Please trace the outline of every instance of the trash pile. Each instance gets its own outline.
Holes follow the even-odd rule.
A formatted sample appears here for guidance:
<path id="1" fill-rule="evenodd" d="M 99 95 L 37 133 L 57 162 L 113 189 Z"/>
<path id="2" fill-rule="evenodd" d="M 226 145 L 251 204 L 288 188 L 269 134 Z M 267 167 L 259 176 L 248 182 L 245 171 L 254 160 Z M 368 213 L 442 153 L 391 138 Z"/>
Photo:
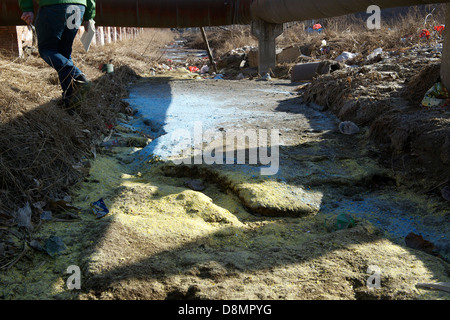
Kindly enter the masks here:
<path id="1" fill-rule="evenodd" d="M 370 136 L 388 156 L 394 152 L 398 155 L 385 163 L 398 169 L 396 177 L 417 187 L 430 187 L 444 183 L 450 179 L 448 168 L 450 161 L 449 144 L 450 128 L 448 124 L 450 117 L 450 103 L 448 90 L 439 82 L 441 52 L 439 43 L 397 49 L 388 51 L 380 47 L 365 56 L 345 52 L 336 59 L 342 66 L 324 74 L 316 71 L 313 77 L 309 71 L 299 75 L 299 70 L 311 64 L 299 64 L 292 69 L 292 80 L 302 79 L 307 82 L 299 91 L 304 102 L 317 104 L 334 113 L 342 122 L 338 129 L 345 134 L 353 134 L 364 127 L 368 127 Z M 405 155 L 408 159 L 408 165 L 404 165 Z"/>
<path id="2" fill-rule="evenodd" d="M 448 91 L 445 87 L 441 82 L 434 84 L 433 86 L 425 95 L 424 100 L 423 98 L 422 105 L 425 107 L 434 108 L 439 107 L 437 108 L 449 107 L 450 105 L 450 96 Z"/>

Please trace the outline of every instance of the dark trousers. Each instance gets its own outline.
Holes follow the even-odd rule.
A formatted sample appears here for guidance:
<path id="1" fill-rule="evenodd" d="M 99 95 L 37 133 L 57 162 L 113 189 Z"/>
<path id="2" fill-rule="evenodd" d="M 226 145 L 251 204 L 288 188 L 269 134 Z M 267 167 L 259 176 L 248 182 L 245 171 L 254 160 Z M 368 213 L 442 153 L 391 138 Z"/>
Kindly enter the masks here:
<path id="1" fill-rule="evenodd" d="M 63 93 L 63 99 L 70 97 L 72 93 L 72 81 L 83 73 L 74 65 L 72 58 L 72 46 L 82 20 L 85 10 L 84 5 L 62 4 L 46 6 L 40 8 L 35 23 L 38 41 L 38 47 L 40 55 L 46 62 L 58 72 L 59 79 Z"/>

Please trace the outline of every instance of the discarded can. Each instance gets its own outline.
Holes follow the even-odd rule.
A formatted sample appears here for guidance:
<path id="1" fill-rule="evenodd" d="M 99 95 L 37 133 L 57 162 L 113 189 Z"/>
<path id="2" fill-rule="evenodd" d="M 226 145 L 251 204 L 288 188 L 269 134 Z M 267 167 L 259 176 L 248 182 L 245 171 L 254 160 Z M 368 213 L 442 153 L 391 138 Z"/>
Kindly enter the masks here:
<path id="1" fill-rule="evenodd" d="M 96 219 L 99 219 L 103 217 L 109 213 L 109 211 L 103 200 L 104 199 L 99 199 L 99 200 L 90 204 L 91 207 L 93 212 L 96 216 Z"/>
<path id="2" fill-rule="evenodd" d="M 114 66 L 111 64 L 103 64 L 101 70 L 103 71 L 101 72 L 108 73 L 113 73 L 114 71 Z"/>
<path id="3" fill-rule="evenodd" d="M 356 225 L 356 221 L 355 220 L 351 215 L 347 214 L 339 214 L 339 215 L 331 217 L 325 219 L 324 224 L 324 225 L 328 232 L 333 232 L 338 230 L 342 230 L 354 227 Z"/>
<path id="4" fill-rule="evenodd" d="M 351 215 L 347 214 L 340 214 L 336 219 L 336 228 L 339 230 L 350 228 L 355 226 L 355 221 L 353 217 Z"/>

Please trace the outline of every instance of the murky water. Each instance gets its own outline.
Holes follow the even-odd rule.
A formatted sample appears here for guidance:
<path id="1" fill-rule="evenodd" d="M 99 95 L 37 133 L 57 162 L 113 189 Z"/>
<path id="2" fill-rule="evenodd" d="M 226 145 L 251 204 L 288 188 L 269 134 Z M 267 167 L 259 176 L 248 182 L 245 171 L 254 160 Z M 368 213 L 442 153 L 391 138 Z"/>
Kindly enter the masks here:
<path id="1" fill-rule="evenodd" d="M 163 49 L 163 55 L 164 59 L 168 60 L 169 59 L 176 63 L 184 64 L 188 58 L 194 58 L 207 59 L 208 57 L 206 50 L 190 49 L 185 47 L 183 40 L 175 40 L 172 44 Z"/>
<path id="2" fill-rule="evenodd" d="M 314 137 L 323 133 L 336 131 L 338 119 L 332 115 L 304 105 L 299 105 L 288 82 L 267 83 L 246 81 L 205 80 L 142 84 L 131 89 L 128 101 L 137 110 L 142 118 L 134 124 L 157 138 L 139 153 L 143 160 L 155 155 L 163 159 L 176 155 L 176 142 L 171 135 L 179 129 L 193 132 L 194 123 L 201 123 L 203 129 L 221 129 L 225 131 L 240 128 L 248 128 L 279 129 L 281 133 L 280 145 L 290 150 L 280 156 L 289 159 L 292 153 L 299 152 L 304 156 L 309 152 L 296 142 L 299 132 L 306 133 L 306 140 L 314 141 Z M 361 192 L 352 196 L 342 195 L 341 188 L 328 184 L 330 177 L 345 180 L 354 174 L 345 161 L 324 161 L 312 165 L 305 156 L 302 166 L 289 160 L 282 161 L 278 173 L 269 179 L 290 183 L 294 181 L 313 182 L 318 185 L 323 180 L 323 187 L 319 188 L 324 194 L 319 214 L 325 218 L 336 214 L 347 213 L 358 219 L 366 219 L 385 233 L 388 238 L 397 243 L 403 245 L 405 236 L 413 232 L 434 243 L 442 256 L 450 258 L 448 238 L 450 233 L 450 225 L 443 215 L 436 198 L 416 197 L 411 193 L 398 191 L 393 187 L 389 189 Z M 322 143 L 313 148 L 316 154 L 336 154 L 345 153 L 338 144 L 334 151 L 327 145 Z M 250 166 L 242 166 L 236 169 L 247 173 L 250 178 L 258 174 Z M 364 162 L 352 161 L 361 170 L 365 170 Z M 151 128 L 143 124 L 143 119 L 151 120 Z M 296 114 L 286 111 L 296 109 Z"/>

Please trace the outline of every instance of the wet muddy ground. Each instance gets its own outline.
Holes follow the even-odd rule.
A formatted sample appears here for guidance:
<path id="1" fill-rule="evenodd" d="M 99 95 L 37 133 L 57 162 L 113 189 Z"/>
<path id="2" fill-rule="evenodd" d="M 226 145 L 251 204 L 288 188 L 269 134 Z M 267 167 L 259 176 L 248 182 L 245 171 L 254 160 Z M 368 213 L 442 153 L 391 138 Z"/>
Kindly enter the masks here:
<path id="1" fill-rule="evenodd" d="M 2 289 L 2 298 L 159 299 L 448 299 L 448 293 L 417 288 L 418 283 L 449 282 L 448 257 L 448 206 L 442 199 L 433 195 L 420 195 L 396 186 L 389 173 L 377 160 L 377 151 L 367 138 L 367 128 L 354 135 L 343 135 L 339 130 L 339 119 L 318 105 L 301 103 L 295 90 L 296 86 L 285 80 L 261 81 L 198 80 L 186 72 L 174 71 L 158 77 L 144 79 L 131 87 L 128 102 L 137 112 L 132 118 L 124 116 L 120 124 L 113 129 L 109 144 L 97 151 L 87 179 L 73 190 L 73 204 L 79 207 L 80 221 L 43 223 L 35 236 L 41 242 L 51 233 L 64 240 L 65 250 L 52 259 L 42 252 L 33 261 L 33 267 L 17 265 L 17 270 L 6 272 L 7 286 Z M 231 159 L 233 164 L 210 164 L 188 164 L 197 147 L 188 143 L 181 149 L 174 133 L 193 133 L 199 128 L 215 133 L 201 140 L 206 151 L 213 141 L 226 146 L 226 134 L 241 129 L 259 133 L 267 130 L 272 148 L 279 145 L 279 163 L 273 175 L 261 175 L 261 169 L 269 167 L 267 163 L 250 164 L 251 144 L 244 145 L 247 152 L 244 163 L 239 164 L 235 158 L 222 155 L 223 160 Z M 430 254 L 405 246 L 405 238 L 411 231 L 436 244 L 436 252 Z M 71 265 L 81 266 L 81 290 L 68 290 L 66 269 Z M 110 212 L 104 218 L 96 219 L 89 204 L 102 197 Z M 374 289 L 367 281 L 373 274 L 372 270 L 380 270 L 380 287 Z M 347 218 L 348 224 L 339 226 L 337 216 Z M 178 164 L 180 153 L 187 164 Z M 278 130 L 278 140 L 269 134 Z"/>

